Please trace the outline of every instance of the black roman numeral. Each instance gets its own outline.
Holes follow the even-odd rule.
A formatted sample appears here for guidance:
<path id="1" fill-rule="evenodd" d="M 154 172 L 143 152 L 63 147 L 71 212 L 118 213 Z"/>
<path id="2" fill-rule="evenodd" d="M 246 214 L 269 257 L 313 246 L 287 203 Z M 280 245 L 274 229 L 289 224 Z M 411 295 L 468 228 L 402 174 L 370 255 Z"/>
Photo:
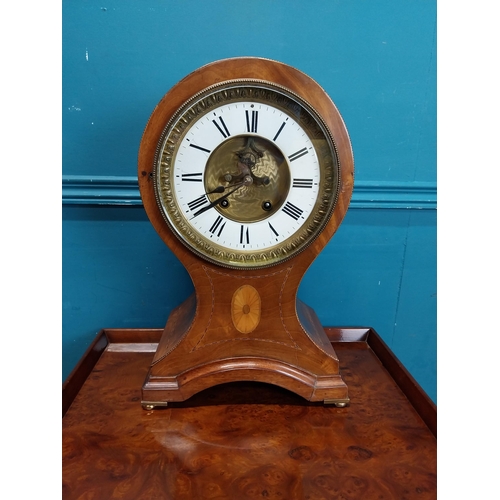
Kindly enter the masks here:
<path id="1" fill-rule="evenodd" d="M 210 153 L 211 151 L 207 149 L 200 146 L 195 145 L 190 143 L 189 146 L 193 148 L 197 149 L 204 152 Z"/>
<path id="2" fill-rule="evenodd" d="M 222 118 L 223 117 L 219 117 L 219 119 L 221 126 L 215 121 L 217 120 L 212 120 L 212 122 L 217 128 L 224 138 L 226 138 L 231 135 L 227 128 L 225 123 Z M 222 129 L 221 127 L 222 125 Z"/>
<path id="3" fill-rule="evenodd" d="M 192 211 L 200 207 L 209 201 L 204 193 L 203 195 L 188 203 L 188 206 Z"/>
<path id="4" fill-rule="evenodd" d="M 220 236 L 227 222 L 223 222 L 225 223 L 221 225 L 222 221 L 225 220 L 221 217 L 223 216 L 218 216 L 211 228 L 209 229 L 210 233 L 215 234 L 218 228 L 217 237 L 219 237 Z"/>
<path id="5" fill-rule="evenodd" d="M 271 224 L 269 221 L 268 223 L 271 230 L 275 235 L 275 236 L 279 236 L 279 234 L 276 230 Z"/>
<path id="6" fill-rule="evenodd" d="M 286 125 L 286 121 L 282 123 L 276 134 L 273 139 L 273 141 L 277 141 L 276 140 L 282 131 L 285 125 Z M 288 121 L 288 118 L 287 119 Z"/>
<path id="7" fill-rule="evenodd" d="M 198 173 L 182 174 L 181 177 L 182 181 L 197 182 L 202 182 L 202 172 Z"/>
<path id="8" fill-rule="evenodd" d="M 307 154 L 308 152 L 307 148 L 304 147 L 304 148 L 296 152 L 288 157 L 289 161 L 291 162 Z"/>
<path id="9" fill-rule="evenodd" d="M 313 180 L 311 179 L 306 179 L 294 178 L 293 181 L 292 187 L 295 188 L 312 188 L 313 184 Z"/>
<path id="10" fill-rule="evenodd" d="M 303 211 L 288 201 L 283 208 L 283 212 L 284 212 L 291 217 L 296 220 L 302 215 Z"/>
<path id="11" fill-rule="evenodd" d="M 245 232 L 245 226 L 243 225 L 241 225 L 240 234 L 240 244 L 245 244 L 243 243 L 249 244 L 249 228 L 247 227 Z"/>
<path id="12" fill-rule="evenodd" d="M 246 115 L 247 132 L 257 133 L 258 121 L 258 111 L 253 110 L 251 113 L 251 121 L 250 118 L 249 111 L 247 110 L 245 111 Z"/>

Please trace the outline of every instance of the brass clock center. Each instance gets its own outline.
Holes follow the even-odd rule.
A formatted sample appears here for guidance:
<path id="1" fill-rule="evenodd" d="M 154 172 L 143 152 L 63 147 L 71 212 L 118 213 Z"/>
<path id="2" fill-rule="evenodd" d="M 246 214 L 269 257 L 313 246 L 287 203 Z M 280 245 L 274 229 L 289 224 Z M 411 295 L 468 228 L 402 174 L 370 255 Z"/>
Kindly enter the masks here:
<path id="1" fill-rule="evenodd" d="M 268 218 L 281 208 L 290 189 L 291 184 L 290 169 L 286 159 L 277 146 L 267 139 L 259 136 L 240 135 L 228 139 L 220 144 L 209 156 L 205 170 L 205 189 L 211 202 L 221 198 L 221 194 L 235 189 L 230 197 L 224 198 L 216 206 L 216 210 L 225 217 L 236 222 L 254 222 Z M 264 205 L 263 200 L 268 203 Z M 227 199 L 227 203 L 222 202 Z"/>

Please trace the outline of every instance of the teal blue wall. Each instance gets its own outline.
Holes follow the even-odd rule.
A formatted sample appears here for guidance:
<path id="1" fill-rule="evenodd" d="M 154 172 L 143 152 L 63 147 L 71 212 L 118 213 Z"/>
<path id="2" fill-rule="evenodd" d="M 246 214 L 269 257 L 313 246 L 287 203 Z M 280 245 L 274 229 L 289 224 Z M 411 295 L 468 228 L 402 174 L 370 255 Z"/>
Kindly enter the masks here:
<path id="1" fill-rule="evenodd" d="M 172 85 L 201 65 L 226 57 L 252 55 L 279 60 L 305 72 L 322 85 L 339 108 L 349 130 L 354 151 L 356 174 L 352 203 L 341 227 L 305 276 L 298 293 L 301 299 L 314 307 L 324 326 L 373 326 L 427 392 L 436 401 L 436 1 L 386 0 L 306 0 L 209 1 L 153 0 L 63 1 L 63 85 L 62 108 L 63 130 L 63 378 L 68 375 L 98 331 L 104 327 L 163 327 L 170 310 L 190 294 L 193 287 L 185 270 L 153 230 L 142 207 L 136 183 L 137 154 L 142 133 L 153 108 Z"/>

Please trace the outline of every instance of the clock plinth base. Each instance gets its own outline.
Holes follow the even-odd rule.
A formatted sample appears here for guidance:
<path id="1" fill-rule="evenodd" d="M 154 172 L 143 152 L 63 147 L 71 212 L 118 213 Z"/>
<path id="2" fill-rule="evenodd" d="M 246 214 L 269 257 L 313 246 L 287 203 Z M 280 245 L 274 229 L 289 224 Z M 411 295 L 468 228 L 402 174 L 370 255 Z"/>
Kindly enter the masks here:
<path id="1" fill-rule="evenodd" d="M 344 406 L 350 402 L 347 396 L 347 387 L 339 374 L 328 376 L 317 376 L 293 366 L 263 356 L 256 358 L 228 358 L 207 365 L 195 366 L 175 376 L 169 377 L 148 377 L 143 386 L 142 393 L 143 397 L 142 406 L 165 406 L 170 402 L 185 401 L 198 392 L 213 386 L 231 382 L 247 381 L 271 383 L 291 391 L 312 402 L 318 401 L 337 406 Z"/>
<path id="2" fill-rule="evenodd" d="M 314 311 L 297 299 L 295 306 L 296 314 L 284 318 L 283 314 L 268 328 L 246 334 L 232 332 L 230 338 L 224 339 L 224 331 L 234 329 L 232 322 L 226 318 L 225 325 L 219 317 L 216 326 L 203 326 L 202 314 L 197 314 L 196 301 L 194 295 L 171 313 L 142 389 L 142 406 L 146 409 L 186 400 L 198 392 L 213 386 L 231 382 L 253 381 L 273 384 L 293 392 L 312 402 L 323 402 L 341 407 L 349 404 L 348 389 L 340 374 L 338 359 Z"/>

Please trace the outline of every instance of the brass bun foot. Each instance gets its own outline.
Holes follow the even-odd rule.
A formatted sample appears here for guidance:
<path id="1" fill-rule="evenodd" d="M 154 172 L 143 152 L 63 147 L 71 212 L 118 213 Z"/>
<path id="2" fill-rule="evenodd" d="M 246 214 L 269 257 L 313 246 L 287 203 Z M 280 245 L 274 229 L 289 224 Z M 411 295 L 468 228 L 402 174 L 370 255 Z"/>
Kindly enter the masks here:
<path id="1" fill-rule="evenodd" d="M 145 410 L 150 411 L 154 409 L 156 408 L 154 407 L 167 407 L 168 403 L 166 402 L 160 402 L 162 403 L 154 402 L 144 402 L 143 400 L 142 404 L 142 408 Z"/>
<path id="2" fill-rule="evenodd" d="M 324 402 L 325 405 L 330 405 L 334 406 L 338 408 L 343 408 L 349 406 L 351 400 L 347 399 L 325 399 Z"/>

